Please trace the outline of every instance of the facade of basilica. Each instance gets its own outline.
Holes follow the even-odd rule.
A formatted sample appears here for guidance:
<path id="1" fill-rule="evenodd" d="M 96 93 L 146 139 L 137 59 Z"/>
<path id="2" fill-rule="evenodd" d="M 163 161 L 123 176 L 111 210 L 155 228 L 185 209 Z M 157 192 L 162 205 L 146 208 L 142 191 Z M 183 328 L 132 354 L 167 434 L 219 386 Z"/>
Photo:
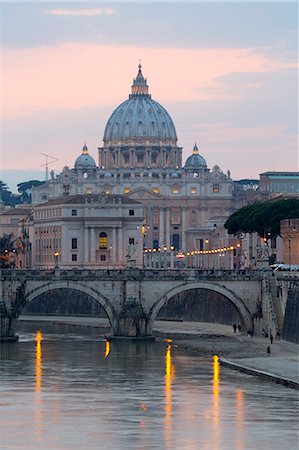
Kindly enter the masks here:
<path id="1" fill-rule="evenodd" d="M 192 153 L 182 165 L 182 148 L 178 146 L 178 140 L 174 124 L 169 114 L 159 103 L 152 99 L 146 80 L 139 64 L 137 77 L 133 80 L 130 97 L 116 108 L 108 120 L 103 137 L 103 146 L 98 149 L 98 165 L 90 155 L 85 144 L 82 153 L 76 160 L 73 168 L 65 167 L 57 177 L 52 171 L 49 181 L 33 190 L 32 195 L 33 206 L 41 208 L 46 211 L 48 204 L 51 209 L 55 206 L 55 199 L 61 204 L 61 198 L 67 199 L 76 196 L 100 195 L 123 196 L 130 202 L 143 205 L 143 217 L 140 224 L 142 231 L 142 247 L 148 249 L 171 248 L 177 251 L 186 252 L 211 248 L 211 236 L 219 235 L 222 246 L 229 244 L 223 225 L 227 217 L 240 206 L 233 192 L 233 182 L 229 173 L 224 173 L 217 165 L 210 169 L 195 143 Z M 109 236 L 116 232 L 106 222 L 100 229 Z M 121 228 L 121 217 L 117 226 Z M 98 224 L 95 234 L 100 230 Z"/>

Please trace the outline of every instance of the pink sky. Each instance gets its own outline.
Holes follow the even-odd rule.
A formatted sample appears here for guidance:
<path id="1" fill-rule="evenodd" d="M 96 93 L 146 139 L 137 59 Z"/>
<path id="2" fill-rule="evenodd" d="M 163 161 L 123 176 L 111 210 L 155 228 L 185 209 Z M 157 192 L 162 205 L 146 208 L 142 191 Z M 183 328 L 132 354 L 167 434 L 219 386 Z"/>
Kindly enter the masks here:
<path id="1" fill-rule="evenodd" d="M 268 72 L 296 67 L 294 63 L 285 63 L 272 60 L 252 49 L 184 49 L 125 47 L 106 46 L 70 43 L 53 47 L 40 47 L 29 49 L 5 49 L 3 78 L 4 88 L 4 117 L 32 114 L 42 110 L 59 109 L 72 109 L 102 105 L 116 105 L 127 98 L 133 78 L 137 71 L 138 58 L 142 57 L 144 74 L 147 78 L 153 98 L 160 102 L 176 102 L 197 101 L 211 99 L 229 99 L 241 94 L 226 91 L 216 79 L 235 72 L 246 73 Z M 260 85 L 247 85 L 242 95 L 248 95 L 247 91 L 261 86 Z"/>
<path id="2" fill-rule="evenodd" d="M 142 59 L 143 73 L 147 79 L 152 97 L 167 109 L 177 127 L 178 145 L 183 146 L 183 162 L 190 155 L 195 140 L 210 169 L 217 163 L 224 171 L 230 170 L 234 179 L 245 178 L 258 178 L 260 172 L 271 170 L 298 171 L 298 93 L 296 49 L 295 39 L 298 28 L 294 28 L 293 9 L 245 4 L 243 8 L 233 4 L 217 5 L 217 12 L 222 14 L 222 20 L 215 14 L 215 5 L 161 5 L 157 11 L 148 5 L 118 4 L 104 6 L 70 3 L 67 9 L 32 4 L 25 8 L 18 4 L 5 7 L 5 26 L 1 78 L 0 82 L 3 93 L 1 113 L 3 133 L 0 156 L 0 176 L 14 191 L 17 182 L 32 178 L 43 178 L 42 167 L 45 152 L 59 160 L 51 166 L 58 173 L 66 164 L 72 168 L 86 138 L 90 154 L 97 160 L 97 147 L 101 146 L 105 126 L 111 113 L 129 95 L 133 78 L 137 73 L 138 61 Z M 140 46 L 130 44 L 138 40 Z"/>

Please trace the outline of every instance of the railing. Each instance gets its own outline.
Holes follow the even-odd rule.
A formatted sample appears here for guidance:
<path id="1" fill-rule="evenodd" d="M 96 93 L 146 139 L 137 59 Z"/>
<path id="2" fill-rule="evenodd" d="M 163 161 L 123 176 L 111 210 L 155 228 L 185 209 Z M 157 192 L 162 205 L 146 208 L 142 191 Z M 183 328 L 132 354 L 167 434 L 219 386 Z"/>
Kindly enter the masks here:
<path id="1" fill-rule="evenodd" d="M 139 269 L 135 268 L 119 269 L 67 269 L 58 268 L 54 269 L 37 270 L 23 269 L 8 269 L 0 270 L 0 279 L 36 279 L 53 277 L 53 279 L 69 278 L 74 280 L 95 279 L 128 279 L 132 278 L 140 280 L 158 280 L 168 279 L 176 280 L 180 279 L 184 280 L 197 279 L 213 279 L 215 280 L 244 279 L 258 280 L 263 278 L 263 272 L 258 270 L 242 269 L 233 270 L 215 269 L 175 269 L 171 270 L 157 269 Z"/>

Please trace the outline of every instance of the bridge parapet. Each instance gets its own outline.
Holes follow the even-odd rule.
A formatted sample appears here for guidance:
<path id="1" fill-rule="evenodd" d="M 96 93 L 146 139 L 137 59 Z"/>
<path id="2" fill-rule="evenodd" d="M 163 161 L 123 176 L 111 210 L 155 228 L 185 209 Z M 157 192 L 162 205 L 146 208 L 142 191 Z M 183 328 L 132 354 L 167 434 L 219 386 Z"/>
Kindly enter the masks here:
<path id="1" fill-rule="evenodd" d="M 71 269 L 67 270 L 61 269 L 39 270 L 26 270 L 6 269 L 0 271 L 0 280 L 22 281 L 23 280 L 43 280 L 58 279 L 81 280 L 147 280 L 183 280 L 190 281 L 206 279 L 211 280 L 261 280 L 263 276 L 263 272 L 256 270 L 232 270 L 190 269 L 181 270 L 177 269 L 171 270 L 157 269 L 153 270 L 149 269 L 143 269 L 127 268 L 129 269 L 115 270 L 77 269 Z"/>

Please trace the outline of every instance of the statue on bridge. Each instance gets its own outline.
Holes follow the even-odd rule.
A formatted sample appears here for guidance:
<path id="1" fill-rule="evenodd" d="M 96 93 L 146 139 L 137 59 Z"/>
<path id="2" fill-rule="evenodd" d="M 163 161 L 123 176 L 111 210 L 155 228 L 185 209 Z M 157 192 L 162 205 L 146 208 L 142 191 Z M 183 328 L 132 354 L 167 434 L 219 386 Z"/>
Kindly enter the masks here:
<path id="1" fill-rule="evenodd" d="M 129 244 L 128 246 L 126 258 L 127 258 L 127 264 L 129 268 L 135 268 L 136 266 L 136 259 L 137 245 L 135 244 Z"/>
<path id="2" fill-rule="evenodd" d="M 270 253 L 269 248 L 267 244 L 263 244 L 265 245 L 259 246 L 257 248 L 257 265 L 256 263 L 257 268 L 261 268 L 268 267 L 269 263 Z"/>

